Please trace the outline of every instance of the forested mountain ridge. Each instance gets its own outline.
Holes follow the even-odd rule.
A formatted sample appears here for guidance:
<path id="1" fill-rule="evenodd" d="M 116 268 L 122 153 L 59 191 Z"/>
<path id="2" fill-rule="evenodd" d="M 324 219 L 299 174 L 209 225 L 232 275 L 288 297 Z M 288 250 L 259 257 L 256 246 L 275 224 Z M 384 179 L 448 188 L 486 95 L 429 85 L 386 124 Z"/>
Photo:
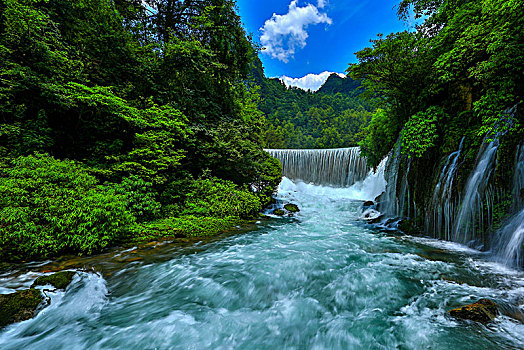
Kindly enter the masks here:
<path id="1" fill-rule="evenodd" d="M 364 137 L 363 131 L 371 117 L 371 109 L 370 104 L 359 96 L 363 91 L 360 87 L 360 83 L 350 78 L 341 78 L 336 74 L 332 74 L 317 92 L 305 91 L 296 87 L 287 87 L 279 78 L 265 78 L 262 63 L 257 58 L 250 76 L 259 87 L 258 92 L 260 96 L 259 108 L 265 115 L 265 124 L 263 128 L 263 140 L 265 148 L 332 148 L 354 146 Z"/>
<path id="2" fill-rule="evenodd" d="M 361 87 L 361 82 L 354 80 L 350 77 L 346 77 L 342 78 L 337 73 L 332 73 L 318 91 L 318 93 L 327 94 L 335 94 L 339 93 L 347 95 L 354 97 L 358 96 L 365 91 Z"/>
<path id="3" fill-rule="evenodd" d="M 0 3 L 0 195 L 0 260 L 35 259 L 67 253 L 89 254 L 120 242 L 166 236 L 180 236 L 217 233 L 243 219 L 255 217 L 268 200 L 282 177 L 279 163 L 262 150 L 260 126 L 263 120 L 256 106 L 256 97 L 245 85 L 255 50 L 240 21 L 234 0 L 181 1 L 173 0 L 153 0 L 145 2 L 133 0 L 7 0 Z"/>

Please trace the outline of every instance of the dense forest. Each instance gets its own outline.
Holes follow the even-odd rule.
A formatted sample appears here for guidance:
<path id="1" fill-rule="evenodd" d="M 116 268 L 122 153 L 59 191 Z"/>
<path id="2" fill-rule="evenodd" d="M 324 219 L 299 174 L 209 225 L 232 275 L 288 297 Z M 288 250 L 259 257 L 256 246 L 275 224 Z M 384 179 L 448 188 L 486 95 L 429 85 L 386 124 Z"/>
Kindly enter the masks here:
<path id="1" fill-rule="evenodd" d="M 507 115 L 506 109 L 522 102 L 524 58 L 524 3 L 518 0 L 456 0 L 452 1 L 402 0 L 398 6 L 398 14 L 401 19 L 412 17 L 425 19 L 415 30 L 381 35 L 372 42 L 372 46 L 356 53 L 359 63 L 349 65 L 348 72 L 352 78 L 363 81 L 366 95 L 374 101 L 375 111 L 370 125 L 366 131 L 366 138 L 361 143 L 363 152 L 374 166 L 389 153 L 399 138 L 405 154 L 411 158 L 430 159 L 436 154 L 446 154 L 458 149 L 462 136 L 466 136 L 469 144 L 478 145 L 486 135 L 499 135 L 504 133 L 522 131 L 522 122 Z"/>
<path id="2" fill-rule="evenodd" d="M 264 114 L 265 122 L 263 129 L 263 141 L 266 148 L 334 148 L 356 146 L 364 137 L 364 130 L 371 118 L 371 104 L 366 100 L 359 97 L 363 91 L 359 82 L 349 78 L 342 78 L 333 73 L 319 90 L 315 92 L 307 91 L 294 87 L 287 87 L 277 78 L 265 78 L 262 70 L 260 61 L 256 60 L 256 64 L 253 76 L 255 82 L 259 88 L 260 101 L 259 108 Z"/>
<path id="3" fill-rule="evenodd" d="M 235 2 L 230 0 L 179 1 L 175 0 L 79 0 L 5 0 L 0 5 L 0 260 L 34 259 L 68 253 L 89 254 L 121 242 L 151 239 L 160 236 L 180 236 L 216 233 L 257 215 L 270 198 L 281 178 L 280 164 L 262 150 L 263 115 L 257 110 L 256 97 L 248 78 L 256 51 L 237 14 Z"/>

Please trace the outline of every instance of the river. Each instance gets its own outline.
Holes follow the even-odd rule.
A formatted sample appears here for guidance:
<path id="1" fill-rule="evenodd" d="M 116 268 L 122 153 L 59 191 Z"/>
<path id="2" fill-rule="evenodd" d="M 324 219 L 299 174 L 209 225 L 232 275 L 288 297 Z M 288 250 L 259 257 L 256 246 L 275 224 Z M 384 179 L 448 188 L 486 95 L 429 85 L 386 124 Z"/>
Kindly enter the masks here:
<path id="1" fill-rule="evenodd" d="M 485 255 L 457 244 L 428 239 L 405 236 L 368 225 L 359 219 L 361 202 L 351 198 L 359 197 L 353 189 L 334 188 L 295 183 L 284 179 L 277 196 L 300 205 L 301 211 L 296 217 L 276 218 L 259 222 L 255 228 L 240 234 L 227 235 L 218 240 L 181 246 L 168 244 L 157 247 L 124 251 L 104 258 L 94 258 L 83 263 L 86 268 L 95 268 L 97 272 L 79 272 L 66 292 L 47 292 L 52 303 L 33 319 L 9 326 L 0 332 L 0 349 L 376 349 L 520 349 L 524 343 L 524 324 L 506 316 L 500 316 L 488 326 L 454 320 L 447 315 L 447 310 L 474 302 L 481 298 L 490 298 L 507 307 L 524 303 L 524 274 L 490 261 Z M 1 275 L 0 292 L 4 293 L 30 284 L 38 273 L 26 271 Z M 45 265 L 32 265 L 33 270 Z"/>

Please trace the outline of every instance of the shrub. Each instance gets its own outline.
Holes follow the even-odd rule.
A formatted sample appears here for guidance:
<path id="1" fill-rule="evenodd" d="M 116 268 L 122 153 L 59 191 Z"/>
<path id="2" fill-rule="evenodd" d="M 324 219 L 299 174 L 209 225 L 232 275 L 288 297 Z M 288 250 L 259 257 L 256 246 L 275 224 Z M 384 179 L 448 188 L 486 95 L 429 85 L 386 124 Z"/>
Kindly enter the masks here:
<path id="1" fill-rule="evenodd" d="M 401 133 L 402 153 L 412 157 L 420 158 L 428 149 L 435 146 L 435 143 L 438 137 L 437 130 L 437 122 L 445 118 L 446 115 L 442 109 L 438 107 L 432 106 L 425 111 L 417 113 L 411 117 L 405 125 Z"/>
<path id="2" fill-rule="evenodd" d="M 135 218 L 127 208 L 126 197 L 118 193 L 113 185 L 99 185 L 97 180 L 74 162 L 57 160 L 47 155 L 37 154 L 33 156 L 20 157 L 0 167 L 0 260 L 17 260 L 49 257 L 65 253 L 89 254 L 99 251 L 119 239 L 129 225 L 134 224 Z"/>
<path id="3" fill-rule="evenodd" d="M 234 216 L 242 218 L 248 218 L 256 216 L 262 208 L 261 200 L 252 192 L 245 188 L 240 188 L 232 182 L 215 178 L 201 178 L 193 182 L 192 189 L 189 193 L 186 200 L 183 215 L 192 215 L 221 217 Z"/>

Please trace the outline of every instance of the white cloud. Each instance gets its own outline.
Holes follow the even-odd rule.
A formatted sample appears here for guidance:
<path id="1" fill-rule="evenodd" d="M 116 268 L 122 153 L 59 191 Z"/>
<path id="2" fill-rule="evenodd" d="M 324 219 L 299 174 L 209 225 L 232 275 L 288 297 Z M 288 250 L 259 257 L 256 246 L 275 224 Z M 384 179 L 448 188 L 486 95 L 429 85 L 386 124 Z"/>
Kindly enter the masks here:
<path id="1" fill-rule="evenodd" d="M 318 0 L 317 3 L 317 7 L 322 9 L 323 8 L 326 6 L 327 0 Z"/>
<path id="2" fill-rule="evenodd" d="M 300 88 L 307 91 L 308 90 L 317 91 L 325 82 L 328 78 L 333 72 L 326 71 L 319 74 L 309 74 L 303 77 L 299 78 L 293 78 L 286 76 L 279 77 L 286 86 L 290 87 L 291 86 Z M 336 73 L 341 77 L 345 77 L 345 75 L 341 73 Z"/>
<path id="3" fill-rule="evenodd" d="M 266 21 L 264 25 L 260 30 L 262 34 L 260 40 L 262 45 L 265 49 L 263 53 L 267 54 L 283 62 L 287 63 L 290 57 L 293 57 L 297 49 L 303 49 L 306 45 L 306 41 L 309 35 L 306 30 L 310 24 L 317 24 L 324 23 L 329 24 L 333 23 L 326 13 L 321 13 L 312 3 L 300 8 L 297 4 L 298 0 L 292 0 L 289 6 L 288 14 L 282 15 L 273 14 L 273 16 Z M 325 4 L 325 0 L 319 0 L 318 4 L 321 9 Z"/>

